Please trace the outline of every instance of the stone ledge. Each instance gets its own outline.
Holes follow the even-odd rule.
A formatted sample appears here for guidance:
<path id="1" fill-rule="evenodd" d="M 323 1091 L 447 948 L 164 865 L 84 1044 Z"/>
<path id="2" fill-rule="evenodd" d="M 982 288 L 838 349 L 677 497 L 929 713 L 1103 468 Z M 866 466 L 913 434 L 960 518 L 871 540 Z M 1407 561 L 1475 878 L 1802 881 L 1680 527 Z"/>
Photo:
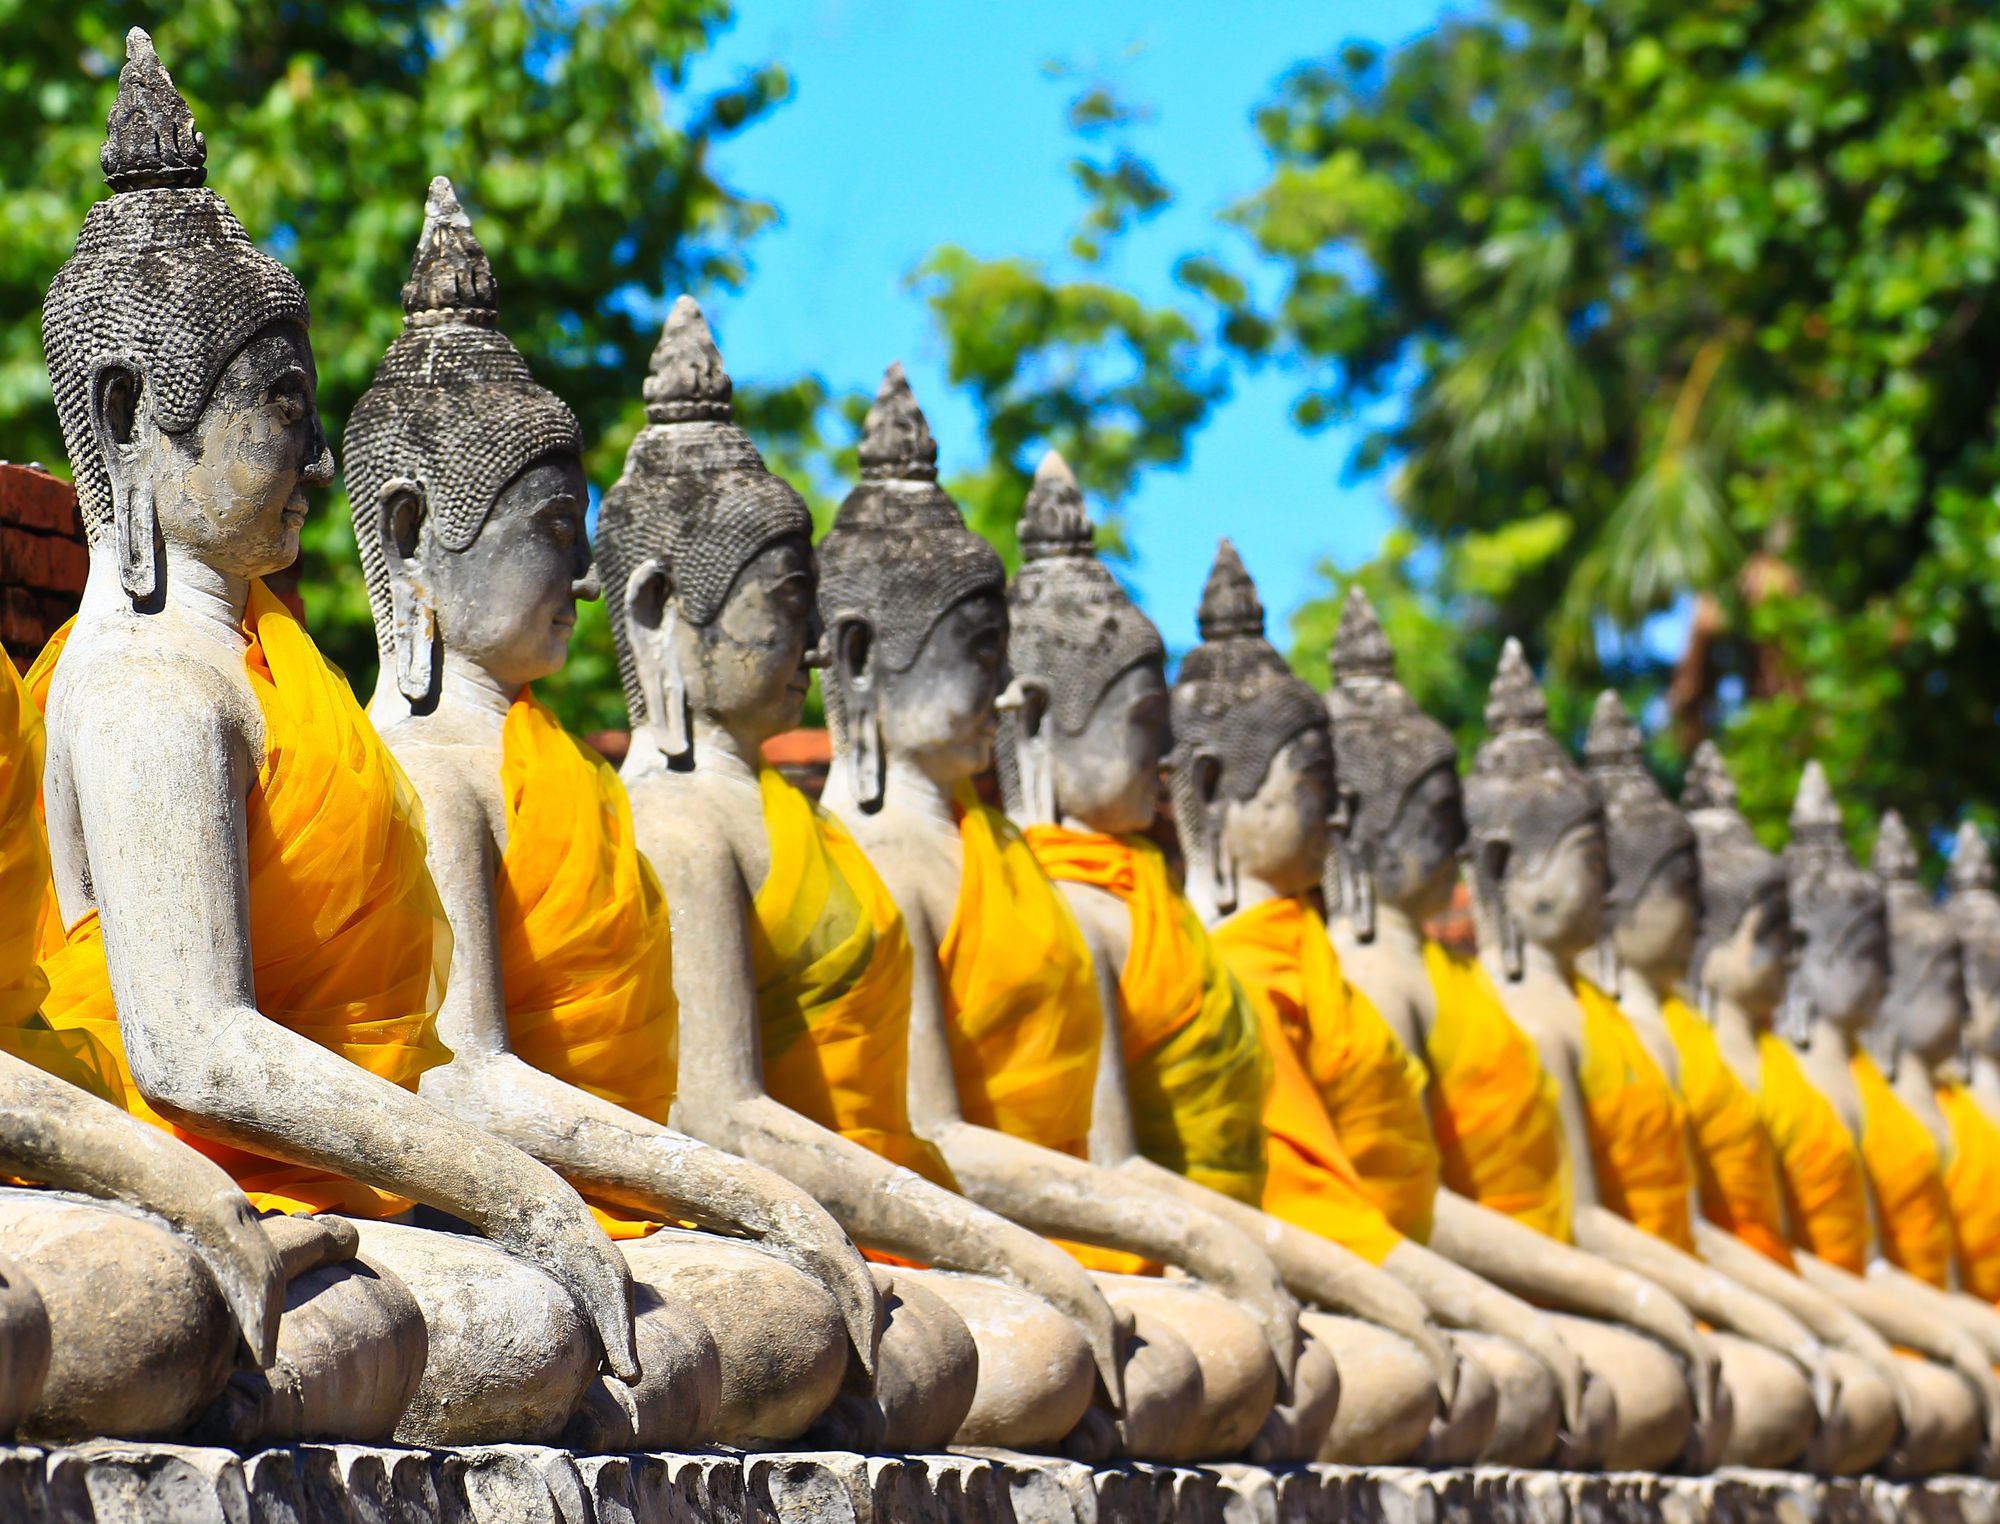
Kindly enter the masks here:
<path id="1" fill-rule="evenodd" d="M 446 1451 L 313 1443 L 240 1455 L 225 1449 L 98 1440 L 69 1448 L 0 1447 L 0 1520 L 25 1524 L 1709 1524 L 2000 1524 L 2000 1483 L 1954 1476 L 1913 1485 L 1873 1479 L 1830 1481 L 1787 1473 L 1727 1471 L 1703 1478 L 1471 1469 L 1122 1465 L 1095 1468 L 1063 1460 L 990 1451 L 940 1455 L 876 1456 L 820 1451 L 645 1453 L 582 1457 L 540 1446 L 502 1445 Z"/>

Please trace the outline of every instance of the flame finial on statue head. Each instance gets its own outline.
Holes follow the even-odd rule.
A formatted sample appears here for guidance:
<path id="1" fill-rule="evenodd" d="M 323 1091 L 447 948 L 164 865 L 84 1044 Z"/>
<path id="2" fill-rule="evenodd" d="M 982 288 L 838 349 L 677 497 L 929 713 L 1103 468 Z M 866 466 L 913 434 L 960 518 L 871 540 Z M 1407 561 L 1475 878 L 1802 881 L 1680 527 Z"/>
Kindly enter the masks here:
<path id="1" fill-rule="evenodd" d="M 1897 810 L 1890 809 L 1882 816 L 1871 860 L 1872 871 L 1886 884 L 1915 883 L 1919 865 L 1916 851 L 1904 821 Z"/>
<path id="2" fill-rule="evenodd" d="M 1736 785 L 1713 739 L 1704 739 L 1697 746 L 1684 781 L 1681 802 L 1682 809 L 1690 812 L 1703 809 L 1735 809 L 1738 801 Z"/>
<path id="3" fill-rule="evenodd" d="M 1510 637 L 1505 641 L 1483 714 L 1489 731 L 1496 736 L 1518 731 L 1545 730 L 1547 722 L 1546 701 L 1518 639 Z"/>
<path id="4" fill-rule="evenodd" d="M 1349 586 L 1343 599 L 1332 655 L 1332 664 L 1336 681 L 1343 684 L 1359 680 L 1389 680 L 1395 675 L 1395 653 L 1372 604 L 1359 584 L 1354 583 Z"/>
<path id="5" fill-rule="evenodd" d="M 1984 835 L 1973 820 L 1961 822 L 1955 836 L 1953 851 L 1945 876 L 1947 887 L 1953 895 L 1969 891 L 1991 891 L 1995 888 L 1996 876 L 1990 848 Z"/>
<path id="6" fill-rule="evenodd" d="M 1262 637 L 1265 627 L 1265 612 L 1255 586 L 1231 541 L 1225 537 L 1220 542 L 1203 590 L 1197 612 L 1198 630 L 1203 641 L 1225 640 L 1234 637 Z"/>
<path id="7" fill-rule="evenodd" d="M 1019 522 L 1018 537 L 1024 562 L 1061 557 L 1082 557 L 1095 555 L 1095 536 L 1078 483 L 1063 457 L 1051 448 L 1039 463 Z"/>
<path id="8" fill-rule="evenodd" d="M 491 265 L 448 178 L 440 175 L 430 181 L 423 222 L 409 277 L 401 292 L 408 327 L 453 324 L 487 328 L 498 326 L 497 284 Z"/>
<path id="9" fill-rule="evenodd" d="M 1594 770 L 1616 767 L 1639 767 L 1643 765 L 1644 744 L 1642 734 L 1617 693 L 1609 688 L 1601 691 L 1595 703 L 1584 747 L 1585 762 Z"/>
<path id="10" fill-rule="evenodd" d="M 674 301 L 649 361 L 649 371 L 643 387 L 647 418 L 652 423 L 672 423 L 702 420 L 724 422 L 733 419 L 733 386 L 700 305 L 686 293 Z"/>
<path id="11" fill-rule="evenodd" d="M 156 54 L 150 35 L 135 25 L 127 34 L 127 59 L 120 71 L 118 93 L 107 119 L 107 133 L 98 158 L 106 183 L 117 193 L 150 189 L 200 187 L 205 181 L 206 144 L 191 111 Z"/>
<path id="12" fill-rule="evenodd" d="M 1842 817 L 1823 766 L 1816 758 L 1808 760 L 1802 773 L 1790 817 L 1790 825 L 1794 845 L 1837 845 L 1844 854 L 1846 849 Z"/>
<path id="13" fill-rule="evenodd" d="M 936 477 L 937 446 L 924 414 L 914 398 L 901 362 L 893 362 L 884 374 L 875 399 L 867 413 L 858 451 L 862 480 L 935 481 Z"/>

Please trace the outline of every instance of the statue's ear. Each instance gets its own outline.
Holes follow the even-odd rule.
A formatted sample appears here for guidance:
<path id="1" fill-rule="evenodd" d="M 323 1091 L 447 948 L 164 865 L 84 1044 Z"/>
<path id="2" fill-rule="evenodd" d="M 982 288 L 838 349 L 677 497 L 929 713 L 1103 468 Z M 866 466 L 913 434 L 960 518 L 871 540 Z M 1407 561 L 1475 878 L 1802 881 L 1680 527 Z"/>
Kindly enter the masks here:
<path id="1" fill-rule="evenodd" d="M 847 617 L 837 621 L 832 633 L 832 664 L 841 693 L 842 715 L 849 783 L 859 807 L 870 812 L 880 808 L 886 789 L 886 757 L 883 746 L 873 627 L 865 618 Z"/>
<path id="2" fill-rule="evenodd" d="M 1051 698 L 1046 685 L 1036 679 L 1015 677 L 997 702 L 1002 724 L 1009 728 L 1024 820 L 1034 823 L 1058 823 L 1060 806 L 1056 798 L 1053 749 L 1045 727 Z"/>
<path id="3" fill-rule="evenodd" d="M 658 738 L 658 749 L 671 767 L 691 767 L 693 747 L 689 697 L 674 637 L 680 620 L 666 563 L 657 557 L 647 557 L 629 571 L 622 595 L 627 638 L 634 655 L 646 720 Z"/>
<path id="4" fill-rule="evenodd" d="M 1505 878 L 1512 856 L 1512 841 L 1501 832 L 1479 838 L 1472 852 L 1475 892 L 1493 933 L 1499 939 L 1503 971 L 1510 980 L 1520 980 L 1524 971 L 1524 951 L 1522 935 L 1507 907 L 1505 891 Z"/>
<path id="5" fill-rule="evenodd" d="M 164 551 L 159 534 L 154 486 L 137 443 L 140 402 L 144 386 L 144 370 L 136 359 L 116 355 L 101 362 L 92 374 L 89 398 L 92 435 L 111 488 L 114 531 L 122 586 L 134 605 L 156 605 L 161 593 L 159 570 Z"/>
<path id="6" fill-rule="evenodd" d="M 434 703 L 441 675 L 441 653 L 435 605 L 422 564 L 422 544 L 427 513 L 427 496 L 422 482 L 401 476 L 385 480 L 377 491 L 375 534 L 391 594 L 391 628 L 398 690 L 414 709 Z"/>
<path id="7" fill-rule="evenodd" d="M 1219 754 L 1205 748 L 1195 748 L 1184 762 L 1199 818 L 1194 823 L 1210 869 L 1210 894 L 1216 915 L 1232 914 L 1239 899 L 1238 869 L 1226 839 L 1227 800 L 1222 789 L 1223 766 Z"/>

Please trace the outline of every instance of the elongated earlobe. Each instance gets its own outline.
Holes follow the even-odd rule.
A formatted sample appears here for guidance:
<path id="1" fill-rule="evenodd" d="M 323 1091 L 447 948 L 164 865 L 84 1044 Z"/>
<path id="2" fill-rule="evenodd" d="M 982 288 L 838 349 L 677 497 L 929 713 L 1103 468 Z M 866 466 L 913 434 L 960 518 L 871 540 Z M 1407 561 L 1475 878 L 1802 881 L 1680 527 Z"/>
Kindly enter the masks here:
<path id="1" fill-rule="evenodd" d="M 633 655 L 644 714 L 633 719 L 644 721 L 662 758 L 676 770 L 693 766 L 693 743 L 689 695 L 676 648 L 679 614 L 672 601 L 670 581 L 663 561 L 647 557 L 632 569 L 620 594 L 624 602 L 626 635 Z"/>
<path id="2" fill-rule="evenodd" d="M 392 631 L 397 689 L 416 712 L 434 706 L 441 681 L 441 645 L 436 614 L 422 573 L 419 547 L 428 503 L 422 483 L 402 476 L 384 482 L 378 492 L 377 532 L 390 586 Z"/>
<path id="3" fill-rule="evenodd" d="M 681 624 L 679 608 L 669 596 L 661 629 L 662 661 L 660 665 L 659 694 L 661 729 L 661 751 L 672 768 L 681 769 L 692 767 L 694 746 L 689 691 L 681 665 L 678 635 Z"/>
<path id="4" fill-rule="evenodd" d="M 851 619 L 840 622 L 833 634 L 834 664 L 843 693 L 843 718 L 849 786 L 860 809 L 869 813 L 881 808 L 886 792 L 886 757 L 881 728 L 879 688 L 872 665 L 873 631 L 864 620 Z"/>
<path id="5" fill-rule="evenodd" d="M 1523 978 L 1525 967 L 1523 936 L 1506 903 L 1505 875 L 1511 856 L 1511 842 L 1495 837 L 1482 840 L 1476 849 L 1474 880 L 1478 899 L 1485 918 L 1499 944 L 1503 972 L 1510 983 Z"/>
<path id="6" fill-rule="evenodd" d="M 98 450 L 111 486 L 114 538 L 122 588 L 135 607 L 156 606 L 161 593 L 160 574 L 162 551 L 154 487 L 149 475 L 141 470 L 133 446 L 144 375 L 137 362 L 120 357 L 101 364 L 92 380 L 92 421 Z"/>
<path id="7" fill-rule="evenodd" d="M 1013 730 L 1013 747 L 1025 820 L 1034 823 L 1058 823 L 1060 816 L 1055 784 L 1053 752 L 1047 732 L 1048 694 L 1040 685 L 1017 681 L 1000 700 L 1002 722 Z"/>

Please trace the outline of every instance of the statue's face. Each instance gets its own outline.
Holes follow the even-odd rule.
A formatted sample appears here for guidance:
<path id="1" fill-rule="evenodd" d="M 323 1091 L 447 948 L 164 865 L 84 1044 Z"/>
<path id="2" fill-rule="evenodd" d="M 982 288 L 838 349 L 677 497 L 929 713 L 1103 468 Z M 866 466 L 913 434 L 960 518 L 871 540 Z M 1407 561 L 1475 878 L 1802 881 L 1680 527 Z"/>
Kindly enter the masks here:
<path id="1" fill-rule="evenodd" d="M 570 453 L 551 453 L 531 462 L 502 489 L 473 543 L 461 552 L 448 552 L 432 544 L 424 557 L 432 578 L 440 632 L 447 652 L 475 663 L 511 690 L 561 669 L 575 623 L 578 597 L 595 595 L 587 586 L 591 554 L 584 523 L 587 488 L 581 461 Z"/>
<path id="2" fill-rule="evenodd" d="M 768 545 L 740 569 L 718 614 L 706 628 L 678 621 L 671 635 L 691 706 L 724 722 L 732 732 L 763 740 L 796 727 L 802 716 L 822 631 L 815 603 L 817 580 L 813 551 L 805 538 L 787 537 Z M 642 663 L 652 658 L 650 642 L 634 642 L 635 653 Z"/>
<path id="3" fill-rule="evenodd" d="M 268 325 L 241 348 L 224 369 L 192 430 L 170 437 L 156 430 L 144 395 L 107 404 L 111 432 L 131 447 L 106 452 L 114 484 L 134 491 L 142 472 L 153 498 L 163 539 L 216 569 L 243 578 L 262 576 L 291 565 L 298 553 L 309 488 L 323 487 L 332 479 L 333 465 L 316 406 L 316 365 L 305 328 L 289 320 Z"/>
<path id="4" fill-rule="evenodd" d="M 1775 883 L 1750 907 L 1727 936 L 1708 950 L 1697 977 L 1720 998 L 1732 1002 L 1757 1015 L 1767 1016 L 1779 1006 L 1795 954 L 1795 938 L 1789 914 L 1789 902 L 1783 886 Z"/>
<path id="5" fill-rule="evenodd" d="M 1888 981 L 1888 939 L 1886 909 L 1877 897 L 1836 926 L 1806 927 L 1795 977 L 1815 1014 L 1850 1032 L 1856 1032 L 1870 1020 L 1879 1006 Z"/>
<path id="6" fill-rule="evenodd" d="M 1125 834 L 1146 830 L 1157 813 L 1160 766 L 1170 740 L 1168 691 L 1160 664 L 1149 660 L 1126 669 L 1103 691 L 1081 733 L 1071 738 L 1050 731 L 1059 811 L 1102 833 Z"/>
<path id="7" fill-rule="evenodd" d="M 886 674 L 879 710 L 884 751 L 907 760 L 940 783 L 953 784 L 975 776 L 991 763 L 997 726 L 996 702 L 1009 680 L 1006 657 L 1008 618 L 1003 596 L 994 591 L 977 593 L 952 607 L 934 624 L 911 667 L 902 673 Z"/>
<path id="8" fill-rule="evenodd" d="M 1967 1039 L 1975 1051 L 2000 1058 L 2000 926 L 1989 926 L 1966 934 L 1963 945 L 1965 958 L 1965 980 L 1968 1004 Z"/>
<path id="9" fill-rule="evenodd" d="M 1603 905 L 1609 877 L 1607 844 L 1602 820 L 1586 820 L 1568 828 L 1551 849 L 1534 862 L 1520 863 L 1510 860 L 1505 876 L 1504 894 L 1508 910 L 1526 938 L 1563 956 L 1574 956 L 1596 943 L 1602 927 Z"/>
<path id="10" fill-rule="evenodd" d="M 1613 928 L 1614 947 L 1622 963 L 1650 976 L 1667 980 L 1678 979 L 1686 970 L 1697 938 L 1699 915 L 1699 877 L 1695 848 L 1690 844 L 1672 853 L 1655 867 L 1636 897 L 1621 908 Z"/>
<path id="11" fill-rule="evenodd" d="M 1890 983 L 1882 1009 L 1884 1016 L 1894 1022 L 1902 1045 L 1933 1063 L 1955 1054 L 1966 1015 L 1966 996 L 1961 948 L 1957 936 L 1928 934 L 1900 939 L 1894 955 Z"/>
<path id="12" fill-rule="evenodd" d="M 1443 763 L 1424 775 L 1404 796 L 1387 831 L 1372 846 L 1369 868 L 1381 899 L 1397 905 L 1419 920 L 1437 915 L 1447 908 L 1458 879 L 1459 862 L 1467 835 L 1462 786 L 1454 767 Z"/>
<path id="13" fill-rule="evenodd" d="M 1334 773 L 1330 734 L 1325 726 L 1312 726 L 1300 732 L 1276 754 L 1255 794 L 1247 800 L 1226 799 L 1222 825 L 1223 847 L 1232 855 L 1240 873 L 1260 879 L 1281 894 L 1302 894 L 1318 883 L 1328 844 L 1328 817 L 1332 803 Z"/>

